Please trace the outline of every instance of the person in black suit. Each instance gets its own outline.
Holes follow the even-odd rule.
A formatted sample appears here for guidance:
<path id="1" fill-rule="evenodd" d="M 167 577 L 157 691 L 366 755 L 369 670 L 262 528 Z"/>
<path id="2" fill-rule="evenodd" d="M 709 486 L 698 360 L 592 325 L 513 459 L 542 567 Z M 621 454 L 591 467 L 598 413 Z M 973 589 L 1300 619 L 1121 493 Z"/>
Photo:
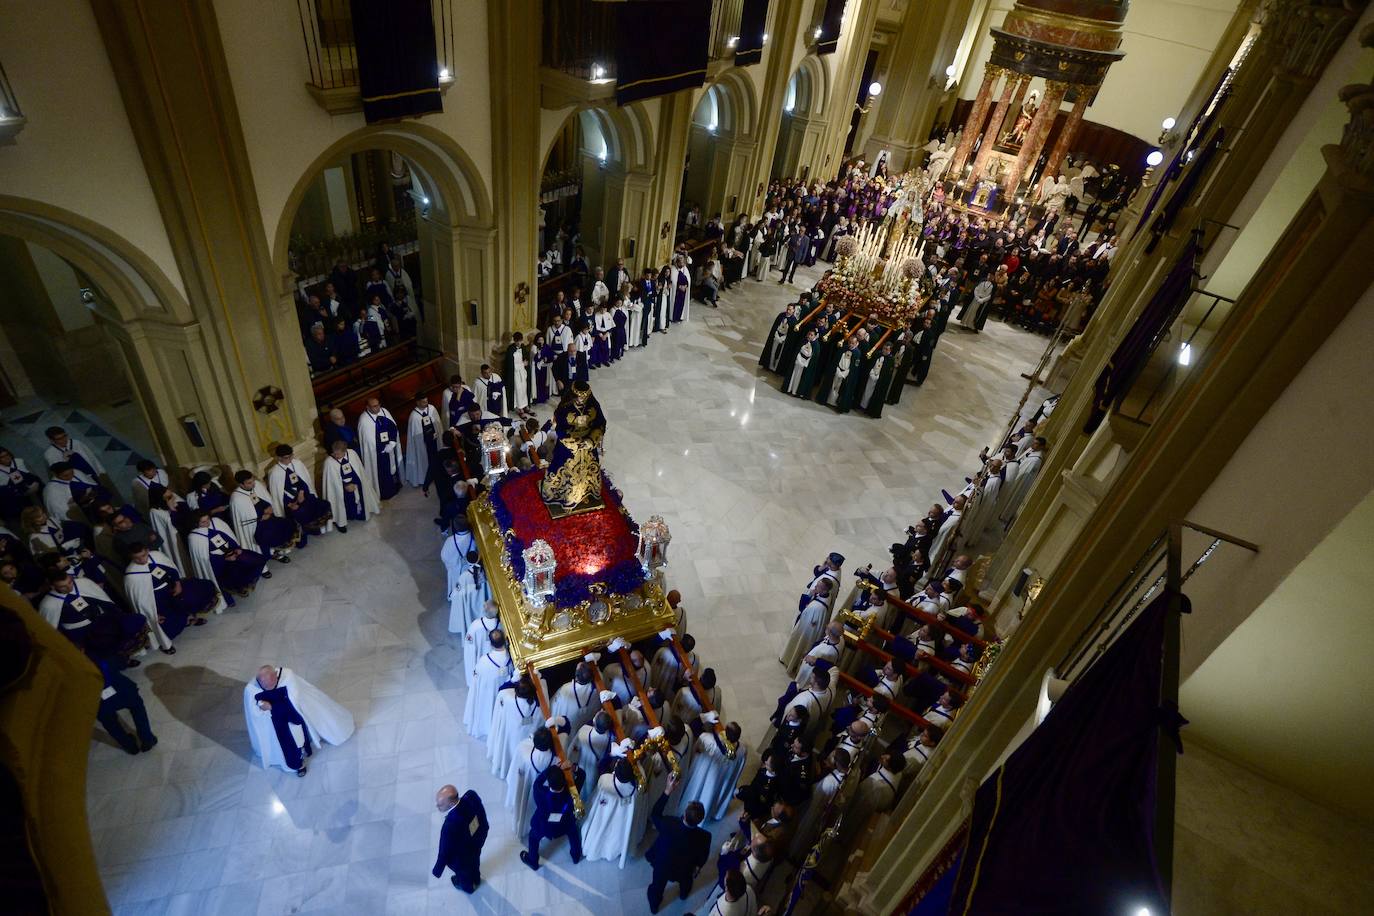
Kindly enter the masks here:
<path id="1" fill-rule="evenodd" d="M 527 849 L 520 853 L 521 860 L 534 871 L 539 869 L 539 845 L 542 839 L 568 836 L 572 861 L 575 865 L 583 859 L 580 834 L 571 794 L 568 790 L 565 774 L 560 767 L 550 767 L 536 779 L 533 789 L 536 810 L 532 816 Z"/>
<path id="2" fill-rule="evenodd" d="M 455 872 L 450 879 L 455 888 L 470 894 L 481 884 L 480 855 L 489 831 L 489 823 L 480 797 L 470 789 L 459 798 L 457 789 L 452 785 L 445 785 L 436 793 L 436 808 L 447 815 L 441 829 L 438 855 L 431 874 L 441 878 L 446 867 Z"/>
<path id="3" fill-rule="evenodd" d="M 688 804 L 681 820 L 665 817 L 664 808 L 677 783 L 677 777 L 670 776 L 664 791 L 652 809 L 651 820 L 658 834 L 646 857 L 653 867 L 652 879 L 647 891 L 650 912 L 655 914 L 659 911 L 667 883 L 674 882 L 679 885 L 681 899 L 687 899 L 698 872 L 709 858 L 712 844 L 711 834 L 700 826 L 704 818 L 704 808 L 700 802 L 694 801 Z"/>
<path id="4" fill-rule="evenodd" d="M 104 689 L 101 694 L 97 715 L 97 719 L 114 740 L 129 754 L 135 755 L 141 751 L 150 751 L 159 741 L 151 731 L 146 709 L 136 684 L 117 669 L 115 661 L 104 659 L 97 663 L 104 678 Z M 137 739 L 126 730 L 119 718 L 118 711 L 127 708 L 135 726 Z"/>

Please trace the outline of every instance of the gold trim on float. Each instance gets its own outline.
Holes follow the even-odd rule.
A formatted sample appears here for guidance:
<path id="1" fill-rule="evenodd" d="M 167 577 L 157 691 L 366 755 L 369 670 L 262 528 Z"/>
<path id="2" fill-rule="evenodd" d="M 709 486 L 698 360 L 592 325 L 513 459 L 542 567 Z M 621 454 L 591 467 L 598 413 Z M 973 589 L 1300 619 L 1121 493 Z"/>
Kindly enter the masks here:
<path id="1" fill-rule="evenodd" d="M 537 607 L 530 605 L 508 561 L 504 533 L 497 523 L 488 493 L 468 504 L 467 515 L 489 583 L 516 670 L 523 670 L 532 662 L 538 669 L 581 658 L 586 652 L 618 637 L 632 643 L 676 625 L 676 616 L 658 583 L 648 579 L 640 588 L 626 595 L 599 595 L 566 609 L 551 603 Z"/>

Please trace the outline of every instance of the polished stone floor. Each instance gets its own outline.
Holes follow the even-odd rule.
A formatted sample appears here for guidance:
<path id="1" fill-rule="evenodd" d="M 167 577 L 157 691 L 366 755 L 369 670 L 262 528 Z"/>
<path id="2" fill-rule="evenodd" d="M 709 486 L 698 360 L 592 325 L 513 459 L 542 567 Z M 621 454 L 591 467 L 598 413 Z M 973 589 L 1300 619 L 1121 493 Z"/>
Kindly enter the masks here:
<path id="1" fill-rule="evenodd" d="M 644 913 L 649 867 L 638 857 L 621 870 L 606 861 L 572 866 L 565 845 L 545 846 L 545 868 L 533 875 L 521 863 L 503 786 L 487 772 L 484 747 L 462 733 L 461 650 L 446 630 L 447 609 L 430 504 L 414 491 L 390 502 L 376 521 L 316 540 L 245 603 L 180 638 L 176 657 L 154 656 L 135 672 L 161 742 L 153 753 L 130 758 L 99 733 L 92 749 L 88 792 L 93 837 L 110 902 L 122 914 L 455 913 L 617 916 Z M 944 488 L 959 482 L 980 448 L 998 437 L 1026 387 L 1022 377 L 1044 349 L 1045 340 L 992 322 L 980 336 L 952 328 L 940 343 L 929 379 L 877 421 L 785 397 L 756 364 L 763 334 L 794 288 L 748 281 L 714 310 L 694 302 L 690 322 L 592 377 L 610 421 L 605 463 L 637 519 L 660 513 L 672 528 L 668 584 L 682 592 L 699 653 L 720 675 L 727 715 L 740 721 L 752 746 L 787 679 L 776 661 L 811 566 L 832 549 L 845 553 L 849 563 L 884 562 L 886 547 Z M 359 728 L 351 740 L 316 757 L 305 780 L 263 769 L 252 760 L 241 707 L 243 684 L 263 662 L 288 665 L 351 708 Z M 440 819 L 433 807 L 433 792 L 447 781 L 480 792 L 493 824 L 483 859 L 484 885 L 470 898 L 431 876 Z M 711 862 L 687 904 L 670 903 L 664 913 L 696 912 L 707 896 Z"/>

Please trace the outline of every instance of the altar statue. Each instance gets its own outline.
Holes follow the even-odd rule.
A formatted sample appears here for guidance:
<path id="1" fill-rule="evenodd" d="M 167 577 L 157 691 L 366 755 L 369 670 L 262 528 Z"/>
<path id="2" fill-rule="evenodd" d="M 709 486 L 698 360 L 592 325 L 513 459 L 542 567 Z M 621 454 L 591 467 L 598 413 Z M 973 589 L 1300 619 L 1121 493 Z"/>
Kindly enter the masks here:
<path id="1" fill-rule="evenodd" d="M 926 167 L 925 174 L 932 184 L 940 182 L 949 168 L 951 160 L 955 153 L 955 148 L 941 145 L 932 155 Z"/>
<path id="2" fill-rule="evenodd" d="M 555 518 L 603 507 L 600 450 L 606 426 L 604 415 L 587 382 L 578 381 L 569 386 L 553 414 L 557 440 L 552 459 L 540 484 L 541 495 L 551 514 Z"/>
<path id="3" fill-rule="evenodd" d="M 1046 215 L 1060 211 L 1072 191 L 1070 183 L 1062 174 L 1056 177 L 1046 177 L 1043 182 L 1039 202 L 1043 205 Z"/>
<path id="4" fill-rule="evenodd" d="M 1003 144 L 1018 147 L 1022 144 L 1038 109 L 1038 91 L 1032 91 L 1022 105 L 1021 109 L 1012 127 L 1003 137 Z"/>

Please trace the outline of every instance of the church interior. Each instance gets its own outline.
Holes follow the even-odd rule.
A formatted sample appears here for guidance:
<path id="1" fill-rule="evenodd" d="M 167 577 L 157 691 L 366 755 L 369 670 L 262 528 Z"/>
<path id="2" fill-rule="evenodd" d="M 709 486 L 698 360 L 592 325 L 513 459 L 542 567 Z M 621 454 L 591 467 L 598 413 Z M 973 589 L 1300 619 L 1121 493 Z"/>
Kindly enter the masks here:
<path id="1" fill-rule="evenodd" d="M 0 324 L 0 760 L 6 912 L 29 914 L 619 914 L 932 916 L 1020 912 L 1132 916 L 1374 912 L 1374 614 L 1374 405 L 1366 372 L 1374 327 L 1374 4 L 1356 0 L 11 0 L 0 5 Z"/>

